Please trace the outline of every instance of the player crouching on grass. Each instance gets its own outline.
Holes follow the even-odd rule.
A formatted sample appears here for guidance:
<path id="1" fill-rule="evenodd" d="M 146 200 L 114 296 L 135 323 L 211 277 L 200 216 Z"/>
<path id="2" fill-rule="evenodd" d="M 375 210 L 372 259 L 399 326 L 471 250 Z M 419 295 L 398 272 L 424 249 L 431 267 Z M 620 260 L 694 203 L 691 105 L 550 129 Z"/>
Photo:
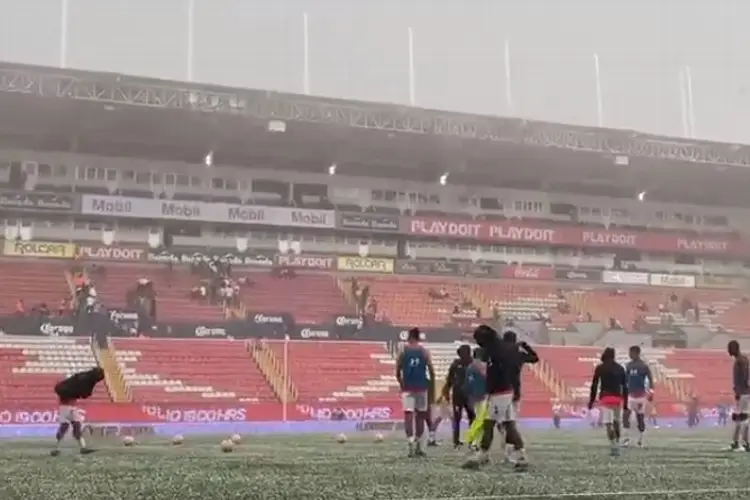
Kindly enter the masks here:
<path id="1" fill-rule="evenodd" d="M 625 369 L 616 362 L 615 348 L 607 347 L 601 355 L 601 362 L 595 369 L 591 385 L 588 409 L 592 410 L 598 394 L 602 421 L 605 426 L 610 444 L 610 455 L 615 456 L 619 455 L 620 426 L 622 410 L 628 411 L 627 405 L 628 399 L 628 384 Z"/>
<path id="2" fill-rule="evenodd" d="M 54 390 L 59 399 L 59 426 L 56 435 L 56 445 L 51 453 L 52 457 L 60 454 L 60 443 L 67 433 L 68 429 L 72 427 L 73 438 L 78 442 L 81 454 L 87 454 L 95 451 L 87 447 L 82 432 L 81 412 L 76 406 L 77 400 L 86 399 L 91 396 L 96 385 L 104 379 L 104 372 L 101 368 L 97 367 L 83 372 L 77 373 L 55 384 Z"/>

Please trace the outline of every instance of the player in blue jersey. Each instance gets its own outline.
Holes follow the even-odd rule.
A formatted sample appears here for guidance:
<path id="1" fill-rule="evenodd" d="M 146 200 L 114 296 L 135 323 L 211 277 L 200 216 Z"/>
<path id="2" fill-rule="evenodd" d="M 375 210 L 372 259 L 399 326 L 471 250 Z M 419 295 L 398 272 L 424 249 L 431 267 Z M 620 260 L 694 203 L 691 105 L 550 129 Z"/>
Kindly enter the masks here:
<path id="1" fill-rule="evenodd" d="M 650 402 L 654 385 L 651 371 L 647 363 L 640 358 L 641 350 L 639 346 L 631 346 L 629 350 L 629 356 L 631 361 L 625 366 L 628 388 L 628 407 L 629 411 L 623 413 L 623 440 L 622 445 L 627 447 L 630 443 L 629 433 L 630 425 L 630 418 L 633 413 L 635 414 L 639 435 L 638 442 L 639 448 L 645 445 L 644 438 L 646 426 L 646 418 L 648 403 Z"/>
<path id="2" fill-rule="evenodd" d="M 434 369 L 428 352 L 420 343 L 421 331 L 417 328 L 412 328 L 408 333 L 406 344 L 399 356 L 397 362 L 396 376 L 402 392 L 406 436 L 408 440 L 409 456 L 424 456 L 423 445 L 426 424 L 429 419 L 429 407 L 428 392 L 435 378 Z"/>

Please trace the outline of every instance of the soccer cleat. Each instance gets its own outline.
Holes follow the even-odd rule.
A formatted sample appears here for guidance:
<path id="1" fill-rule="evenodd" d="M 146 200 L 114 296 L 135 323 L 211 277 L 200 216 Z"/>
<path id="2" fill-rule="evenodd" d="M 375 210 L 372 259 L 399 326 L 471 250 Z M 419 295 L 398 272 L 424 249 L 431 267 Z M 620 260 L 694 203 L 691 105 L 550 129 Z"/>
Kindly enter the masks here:
<path id="1" fill-rule="evenodd" d="M 625 447 L 629 447 L 630 443 L 630 438 L 628 437 L 624 437 L 620 445 L 620 446 Z"/>
<path id="2" fill-rule="evenodd" d="M 750 443 L 744 442 L 746 443 L 743 443 L 742 447 L 745 452 L 750 452 Z"/>
<path id="3" fill-rule="evenodd" d="M 50 454 L 52 457 L 56 457 L 60 455 L 60 450 L 58 449 L 55 449 L 51 450 Z"/>
<path id="4" fill-rule="evenodd" d="M 736 442 L 732 442 L 725 450 L 730 452 L 741 451 L 739 444 Z"/>
<path id="5" fill-rule="evenodd" d="M 529 465 L 527 459 L 524 457 L 520 457 L 513 465 L 513 467 L 514 471 L 519 472 L 524 472 L 528 470 Z"/>
<path id="6" fill-rule="evenodd" d="M 430 439 L 429 441 L 428 439 L 427 446 L 430 447 L 437 447 L 438 445 L 437 440 L 435 439 Z"/>

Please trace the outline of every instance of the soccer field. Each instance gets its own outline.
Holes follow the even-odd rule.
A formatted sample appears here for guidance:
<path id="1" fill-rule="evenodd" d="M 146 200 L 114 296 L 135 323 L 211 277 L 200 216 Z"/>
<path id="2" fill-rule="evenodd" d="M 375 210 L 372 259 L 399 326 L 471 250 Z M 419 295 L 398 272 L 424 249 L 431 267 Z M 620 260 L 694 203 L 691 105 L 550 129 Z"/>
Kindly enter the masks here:
<path id="1" fill-rule="evenodd" d="M 516 473 L 497 461 L 477 472 L 459 468 L 467 452 L 455 451 L 447 444 L 430 450 L 427 459 L 408 459 L 402 435 L 387 435 L 384 443 L 376 444 L 370 434 L 352 435 L 344 445 L 336 443 L 333 436 L 249 436 L 229 454 L 219 451 L 219 438 L 187 438 L 183 446 L 172 446 L 169 439 L 147 437 L 127 449 L 118 438 L 92 438 L 89 443 L 100 451 L 81 457 L 70 444 L 57 459 L 49 456 L 49 442 L 22 440 L 0 442 L 0 500 L 32 499 L 59 500 L 122 499 L 126 500 L 289 499 L 317 500 L 374 499 L 463 499 L 619 498 L 628 499 L 738 499 L 750 496 L 750 453 L 730 453 L 721 450 L 727 442 L 728 429 L 695 431 L 663 429 L 650 431 L 648 449 L 626 449 L 620 457 L 609 457 L 603 431 L 526 431 L 531 468 L 527 473 Z"/>

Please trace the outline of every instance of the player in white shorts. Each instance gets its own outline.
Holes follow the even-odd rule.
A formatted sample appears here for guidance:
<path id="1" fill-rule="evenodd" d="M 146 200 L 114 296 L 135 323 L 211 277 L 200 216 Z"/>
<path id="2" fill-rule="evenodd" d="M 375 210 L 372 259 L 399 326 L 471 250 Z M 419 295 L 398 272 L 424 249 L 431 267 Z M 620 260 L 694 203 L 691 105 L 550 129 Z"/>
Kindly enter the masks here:
<path id="1" fill-rule="evenodd" d="M 56 436 L 56 447 L 51 451 L 52 456 L 60 455 L 60 444 L 69 429 L 72 428 L 73 437 L 78 442 L 82 455 L 95 451 L 86 446 L 86 442 L 82 435 L 83 413 L 76 405 L 78 400 L 90 398 L 96 385 L 104 379 L 105 375 L 101 368 L 97 367 L 83 372 L 77 373 L 59 382 L 54 389 L 60 401 L 58 420 L 59 424 Z"/>

